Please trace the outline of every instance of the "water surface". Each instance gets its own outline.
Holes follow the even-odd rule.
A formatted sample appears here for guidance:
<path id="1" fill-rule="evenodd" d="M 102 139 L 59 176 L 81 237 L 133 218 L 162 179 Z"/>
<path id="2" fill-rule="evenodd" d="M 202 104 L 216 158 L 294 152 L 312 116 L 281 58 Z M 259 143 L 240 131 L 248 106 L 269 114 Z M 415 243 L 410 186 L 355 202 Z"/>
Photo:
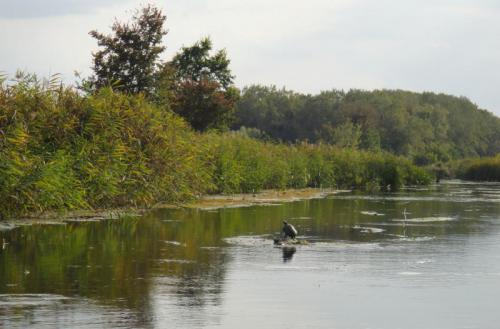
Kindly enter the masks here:
<path id="1" fill-rule="evenodd" d="M 500 293 L 500 184 L 485 184 L 452 181 L 427 188 L 411 188 L 395 193 L 368 194 L 357 192 L 343 193 L 320 199 L 274 205 L 204 211 L 196 210 L 158 210 L 141 217 L 95 222 L 75 222 L 57 225 L 35 225 L 0 231 L 0 327 L 11 328 L 230 328 L 423 328 L 498 328 L 498 297 Z M 309 241 L 308 245 L 286 248 L 272 246 L 272 235 L 280 231 L 283 218 L 298 227 L 300 238 Z"/>

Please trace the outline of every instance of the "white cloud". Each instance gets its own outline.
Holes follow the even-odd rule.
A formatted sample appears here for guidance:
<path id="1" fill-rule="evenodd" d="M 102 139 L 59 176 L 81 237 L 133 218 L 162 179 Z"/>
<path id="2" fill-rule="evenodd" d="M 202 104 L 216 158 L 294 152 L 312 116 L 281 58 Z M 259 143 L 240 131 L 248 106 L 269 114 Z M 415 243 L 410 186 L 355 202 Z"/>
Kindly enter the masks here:
<path id="1" fill-rule="evenodd" d="M 13 19 L 35 18 L 59 16 L 78 14 L 93 13 L 99 8 L 105 7 L 109 7 L 114 5 L 123 4 L 131 1 L 129 0 L 53 0 L 0 0 L 0 18 Z"/>

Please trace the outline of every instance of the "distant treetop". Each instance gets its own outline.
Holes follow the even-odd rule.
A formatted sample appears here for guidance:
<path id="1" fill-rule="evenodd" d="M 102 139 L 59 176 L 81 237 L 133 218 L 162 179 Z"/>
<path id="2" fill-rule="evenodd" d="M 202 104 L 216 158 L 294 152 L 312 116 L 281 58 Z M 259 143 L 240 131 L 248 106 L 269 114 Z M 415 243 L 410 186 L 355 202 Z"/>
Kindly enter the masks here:
<path id="1" fill-rule="evenodd" d="M 166 49 L 162 44 L 162 39 L 168 33 L 164 27 L 166 17 L 161 10 L 151 5 L 148 5 L 136 11 L 130 22 L 123 23 L 116 20 L 112 27 L 113 34 L 106 35 L 95 30 L 88 33 L 97 40 L 98 45 L 101 49 L 93 54 L 93 68 L 94 74 L 85 82 L 87 88 L 94 90 L 107 86 L 112 86 L 116 89 L 128 93 L 136 93 L 143 92 L 147 94 L 151 92 L 154 87 L 156 73 L 160 67 L 159 55 Z"/>

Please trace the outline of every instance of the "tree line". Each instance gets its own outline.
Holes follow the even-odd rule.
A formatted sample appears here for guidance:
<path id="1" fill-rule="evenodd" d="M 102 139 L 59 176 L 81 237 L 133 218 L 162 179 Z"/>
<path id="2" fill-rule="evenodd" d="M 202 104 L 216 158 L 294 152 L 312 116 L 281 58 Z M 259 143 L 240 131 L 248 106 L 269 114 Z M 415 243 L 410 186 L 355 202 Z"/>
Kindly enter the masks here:
<path id="1" fill-rule="evenodd" d="M 244 88 L 236 108 L 236 121 L 232 124 L 232 129 L 242 129 L 259 138 L 292 142 L 303 140 L 326 143 L 349 148 L 377 151 L 382 150 L 411 158 L 417 165 L 427 165 L 433 163 L 471 157 L 491 156 L 500 152 L 500 119 L 487 111 L 479 109 L 475 104 L 465 98 L 427 92 L 419 93 L 397 90 L 377 90 L 373 91 L 353 90 L 346 92 L 339 90 L 326 91 L 316 95 L 303 94 L 274 87 L 256 85 Z"/>

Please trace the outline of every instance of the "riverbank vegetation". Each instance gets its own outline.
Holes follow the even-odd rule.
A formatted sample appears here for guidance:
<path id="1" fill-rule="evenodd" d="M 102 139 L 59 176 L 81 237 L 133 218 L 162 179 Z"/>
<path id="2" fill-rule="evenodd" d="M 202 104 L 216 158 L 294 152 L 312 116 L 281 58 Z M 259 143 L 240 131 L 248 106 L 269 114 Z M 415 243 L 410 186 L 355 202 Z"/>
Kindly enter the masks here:
<path id="1" fill-rule="evenodd" d="M 43 81 L 30 74 L 18 73 L 12 81 L 0 76 L 0 217 L 5 218 L 49 211 L 127 207 L 151 207 L 158 203 L 182 203 L 207 193 L 250 193 L 265 189 L 281 189 L 315 187 L 336 188 L 396 189 L 404 185 L 431 183 L 433 174 L 417 166 L 467 156 L 486 155 L 498 152 L 500 139 L 497 118 L 462 98 L 427 93 L 419 94 L 398 91 L 350 92 L 332 91 L 313 96 L 257 86 L 244 89 L 242 93 L 235 87 L 229 66 L 230 62 L 224 49 L 212 52 L 212 41 L 207 38 L 183 48 L 169 61 L 160 61 L 165 17 L 156 7 L 147 6 L 136 12 L 131 23 L 114 22 L 111 36 L 92 31 L 101 49 L 93 54 L 93 75 L 80 81 L 77 87 L 63 85 L 57 75 Z"/>
<path id="2" fill-rule="evenodd" d="M 133 206 L 148 207 L 160 202 L 183 202 L 204 193 L 230 193 L 251 192 L 267 189 L 315 187 L 385 187 L 395 188 L 407 184 L 424 184 L 430 182 L 430 175 L 407 160 L 387 153 L 341 149 L 333 145 L 301 143 L 292 145 L 269 143 L 253 139 L 242 133 L 226 132 L 197 133 L 179 116 L 148 102 L 142 94 L 130 95 L 104 88 L 92 95 L 82 95 L 72 88 L 62 86 L 54 81 L 40 81 L 33 75 L 24 75 L 14 84 L 2 84 L 0 91 L 0 192 L 1 212 L 3 217 L 50 210 Z"/>
<path id="3" fill-rule="evenodd" d="M 456 171 L 455 175 L 460 178 L 468 180 L 479 181 L 495 181 L 500 182 L 500 154 L 499 156 L 474 159 L 467 159 L 459 162 L 456 166 Z"/>

